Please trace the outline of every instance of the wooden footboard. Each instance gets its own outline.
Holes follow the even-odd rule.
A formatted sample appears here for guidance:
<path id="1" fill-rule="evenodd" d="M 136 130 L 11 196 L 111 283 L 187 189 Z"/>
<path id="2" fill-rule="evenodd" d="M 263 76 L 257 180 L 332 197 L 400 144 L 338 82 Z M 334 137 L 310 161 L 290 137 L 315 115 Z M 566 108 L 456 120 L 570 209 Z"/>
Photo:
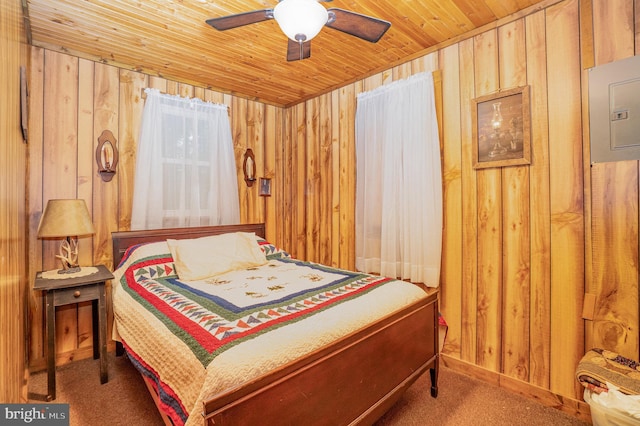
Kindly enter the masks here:
<path id="1" fill-rule="evenodd" d="M 407 308 L 304 358 L 258 378 L 242 386 L 214 396 L 204 403 L 205 425 L 271 424 L 337 425 L 362 424 L 372 424 L 394 404 L 402 394 L 421 374 L 430 369 L 432 382 L 431 395 L 437 397 L 438 355 L 438 308 L 437 291 L 426 299 L 416 303 Z"/>

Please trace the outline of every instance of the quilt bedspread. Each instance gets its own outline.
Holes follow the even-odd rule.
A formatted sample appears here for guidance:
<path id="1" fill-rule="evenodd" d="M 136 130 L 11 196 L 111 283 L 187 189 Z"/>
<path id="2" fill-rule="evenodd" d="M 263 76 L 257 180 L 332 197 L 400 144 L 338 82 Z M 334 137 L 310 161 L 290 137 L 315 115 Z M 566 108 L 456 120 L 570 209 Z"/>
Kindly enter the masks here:
<path id="1" fill-rule="evenodd" d="M 155 386 L 164 409 L 175 424 L 198 424 L 202 401 L 211 395 L 243 382 L 316 349 L 412 302 L 426 296 L 422 290 L 410 284 L 386 278 L 337 269 L 280 256 L 267 256 L 268 261 L 265 265 L 234 271 L 201 281 L 184 282 L 177 277 L 173 261 L 165 243 L 153 243 L 131 249 L 115 273 L 114 300 L 115 337 L 122 341 L 132 362 Z"/>

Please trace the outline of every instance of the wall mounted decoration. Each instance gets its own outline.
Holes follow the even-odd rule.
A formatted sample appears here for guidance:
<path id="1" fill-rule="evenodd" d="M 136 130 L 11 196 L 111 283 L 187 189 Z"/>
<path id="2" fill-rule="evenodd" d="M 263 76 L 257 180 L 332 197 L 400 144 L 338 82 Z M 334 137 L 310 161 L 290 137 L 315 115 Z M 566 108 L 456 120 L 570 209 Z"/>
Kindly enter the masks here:
<path id="1" fill-rule="evenodd" d="M 260 180 L 259 189 L 259 195 L 262 196 L 271 196 L 271 179 L 267 178 L 262 178 L 261 176 Z"/>
<path id="2" fill-rule="evenodd" d="M 118 151 L 116 147 L 116 140 L 111 131 L 109 130 L 104 130 L 98 139 L 98 144 L 96 150 L 96 160 L 98 167 L 98 171 L 103 181 L 107 182 L 111 181 L 116 172 L 116 168 L 118 161 Z"/>
<path id="3" fill-rule="evenodd" d="M 255 158 L 252 149 L 248 148 L 244 154 L 243 169 L 244 175 L 244 179 L 248 187 L 251 187 L 256 180 L 255 176 L 256 174 L 256 167 Z"/>
<path id="4" fill-rule="evenodd" d="M 530 115 L 529 86 L 523 86 L 480 97 L 472 100 L 472 117 L 473 167 L 476 169 L 530 164 Z"/>

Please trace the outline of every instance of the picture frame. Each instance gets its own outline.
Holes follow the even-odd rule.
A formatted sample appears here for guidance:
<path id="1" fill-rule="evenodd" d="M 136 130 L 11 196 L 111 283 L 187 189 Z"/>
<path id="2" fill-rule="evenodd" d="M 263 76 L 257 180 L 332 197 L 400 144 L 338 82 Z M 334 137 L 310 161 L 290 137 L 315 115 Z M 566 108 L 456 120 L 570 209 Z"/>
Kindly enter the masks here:
<path id="1" fill-rule="evenodd" d="M 271 180 L 272 179 L 260 177 L 262 178 L 259 178 L 259 195 L 262 196 L 271 196 Z"/>
<path id="2" fill-rule="evenodd" d="M 530 164 L 531 143 L 530 138 L 530 109 L 529 86 L 523 86 L 512 89 L 504 90 L 472 100 L 472 123 L 473 165 L 474 169 L 523 165 Z"/>

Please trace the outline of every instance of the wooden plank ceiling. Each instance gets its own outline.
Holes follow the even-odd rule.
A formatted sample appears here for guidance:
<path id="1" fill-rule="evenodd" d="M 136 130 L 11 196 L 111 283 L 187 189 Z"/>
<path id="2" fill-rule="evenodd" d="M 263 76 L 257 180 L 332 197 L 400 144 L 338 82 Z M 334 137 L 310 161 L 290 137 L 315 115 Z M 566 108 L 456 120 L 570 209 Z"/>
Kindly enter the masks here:
<path id="1" fill-rule="evenodd" d="M 392 26 L 379 42 L 374 44 L 326 27 L 312 41 L 311 58 L 293 62 L 286 62 L 287 39 L 273 19 L 220 33 L 205 23 L 208 18 L 274 7 L 278 0 L 27 0 L 24 7 L 30 41 L 33 45 L 142 72 L 192 84 L 279 106 L 290 106 L 419 56 L 434 46 L 486 25 L 490 25 L 499 19 L 546 2 L 538 0 L 335 0 L 322 6 L 340 8 L 391 21 Z"/>

